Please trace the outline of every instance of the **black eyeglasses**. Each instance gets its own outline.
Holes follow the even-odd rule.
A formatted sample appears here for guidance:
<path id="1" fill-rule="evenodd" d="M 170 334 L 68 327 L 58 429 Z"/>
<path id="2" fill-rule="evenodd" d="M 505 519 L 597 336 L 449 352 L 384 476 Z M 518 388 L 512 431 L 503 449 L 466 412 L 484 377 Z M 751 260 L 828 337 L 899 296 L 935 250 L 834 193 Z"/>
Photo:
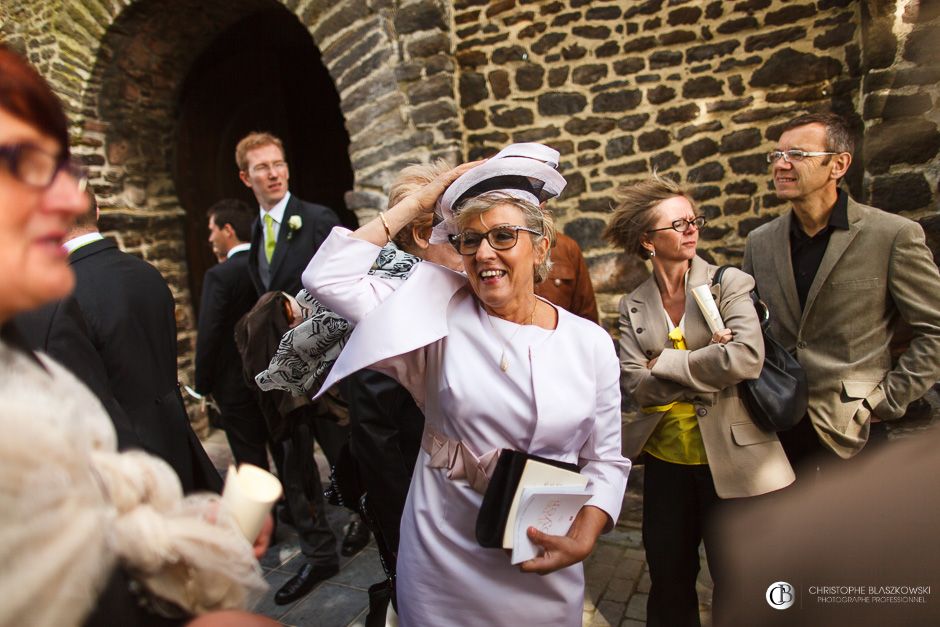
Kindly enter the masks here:
<path id="1" fill-rule="evenodd" d="M 689 226 L 695 225 L 696 229 L 701 229 L 706 223 L 706 218 L 703 216 L 697 216 L 690 220 L 682 218 L 673 221 L 669 226 L 648 230 L 645 232 L 649 233 L 666 230 L 673 230 L 680 233 L 685 232 Z"/>
<path id="2" fill-rule="evenodd" d="M 22 143 L 9 145 L 0 145 L 0 163 L 19 181 L 30 186 L 43 189 L 47 188 L 52 184 L 59 172 L 64 171 L 72 177 L 76 182 L 80 192 L 84 192 L 87 182 L 87 176 L 81 167 L 69 159 L 53 155 L 30 143 Z"/>
<path id="3" fill-rule="evenodd" d="M 807 151 L 794 149 L 785 151 L 776 150 L 767 154 L 767 162 L 771 164 L 782 158 L 786 163 L 799 162 L 805 158 L 841 154 L 837 152 L 819 151 Z"/>
<path id="4" fill-rule="evenodd" d="M 524 231 L 539 236 L 543 233 L 518 225 L 503 225 L 495 227 L 484 233 L 473 231 L 467 231 L 449 236 L 449 240 L 459 254 L 466 256 L 475 255 L 485 238 L 494 250 L 509 250 L 517 244 L 519 231 Z"/>

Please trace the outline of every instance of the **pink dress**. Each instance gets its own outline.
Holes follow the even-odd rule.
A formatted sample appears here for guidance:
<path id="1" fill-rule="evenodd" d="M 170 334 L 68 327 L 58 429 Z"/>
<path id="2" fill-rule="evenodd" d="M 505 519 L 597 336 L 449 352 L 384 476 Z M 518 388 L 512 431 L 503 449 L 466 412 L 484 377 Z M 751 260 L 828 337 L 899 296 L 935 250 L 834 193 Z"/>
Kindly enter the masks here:
<path id="1" fill-rule="evenodd" d="M 408 388 L 426 413 L 426 431 L 460 442 L 468 453 L 456 465 L 471 465 L 474 457 L 489 460 L 494 450 L 510 448 L 578 464 L 595 494 L 589 502 L 617 520 L 631 463 L 620 455 L 620 367 L 610 338 L 602 328 L 559 309 L 558 327 L 552 331 L 490 317 L 473 296 L 464 276 L 430 263 L 420 263 L 408 280 L 393 282 L 365 275 L 380 248 L 349 236 L 347 230 L 336 227 L 304 273 L 304 285 L 320 301 L 358 326 L 322 389 L 366 365 L 388 373 Z M 402 521 L 398 573 L 399 617 L 402 625 L 517 625 L 522 624 L 581 625 L 584 585 L 581 563 L 546 576 L 519 572 L 502 549 L 482 549 L 475 540 L 474 527 L 482 496 L 461 477 L 474 471 L 429 466 L 430 456 L 424 450 L 419 454 Z M 510 367 L 504 373 L 498 366 L 504 350 Z"/>

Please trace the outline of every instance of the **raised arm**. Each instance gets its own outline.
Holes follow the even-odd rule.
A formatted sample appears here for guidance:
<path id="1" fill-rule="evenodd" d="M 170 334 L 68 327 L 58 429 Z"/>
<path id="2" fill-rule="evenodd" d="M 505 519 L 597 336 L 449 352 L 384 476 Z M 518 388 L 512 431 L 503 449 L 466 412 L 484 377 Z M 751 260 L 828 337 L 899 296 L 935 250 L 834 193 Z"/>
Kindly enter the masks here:
<path id="1" fill-rule="evenodd" d="M 407 196 L 395 205 L 372 220 L 363 225 L 353 233 L 352 237 L 370 242 L 378 246 L 383 246 L 389 241 L 403 228 L 423 213 L 433 212 L 437 201 L 451 183 L 455 181 L 458 177 L 481 162 L 477 161 L 460 165 L 443 174 L 415 192 Z"/>
<path id="2" fill-rule="evenodd" d="M 336 226 L 311 260 L 302 277 L 303 286 L 320 302 L 350 322 L 356 323 L 373 310 L 396 289 L 400 282 L 388 280 L 368 274 L 380 250 L 402 229 L 423 213 L 432 212 L 439 197 L 455 179 L 478 162 L 473 162 L 454 168 L 400 201 L 394 206 L 353 232 Z"/>

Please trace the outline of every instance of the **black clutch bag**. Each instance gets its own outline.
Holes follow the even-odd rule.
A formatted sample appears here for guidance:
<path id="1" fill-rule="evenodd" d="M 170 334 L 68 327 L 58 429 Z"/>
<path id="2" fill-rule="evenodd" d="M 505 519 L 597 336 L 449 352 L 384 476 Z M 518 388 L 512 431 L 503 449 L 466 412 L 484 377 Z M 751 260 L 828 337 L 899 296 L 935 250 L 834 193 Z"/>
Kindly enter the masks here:
<path id="1" fill-rule="evenodd" d="M 502 548 L 504 534 L 510 509 L 517 493 L 520 479 L 527 462 L 533 460 L 577 473 L 579 469 L 576 464 L 562 462 L 508 449 L 502 449 L 484 495 L 476 523 L 475 533 L 478 543 L 484 548 Z"/>

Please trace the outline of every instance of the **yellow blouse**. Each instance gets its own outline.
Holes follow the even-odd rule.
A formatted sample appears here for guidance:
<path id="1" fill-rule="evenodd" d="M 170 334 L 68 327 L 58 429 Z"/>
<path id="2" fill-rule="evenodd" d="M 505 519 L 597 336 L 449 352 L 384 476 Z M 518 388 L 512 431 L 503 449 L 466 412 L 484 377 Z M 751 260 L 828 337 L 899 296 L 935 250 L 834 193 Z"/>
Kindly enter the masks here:
<path id="1" fill-rule="evenodd" d="M 650 406 L 642 408 L 643 413 L 665 412 L 656 428 L 644 446 L 644 451 L 663 461 L 685 465 L 700 465 L 708 463 L 693 403 L 683 402 L 673 402 L 662 406 Z M 673 328 L 668 334 L 674 349 L 687 350 L 682 329 L 683 319 L 678 327 Z M 668 326 L 673 325 L 667 314 Z"/>

